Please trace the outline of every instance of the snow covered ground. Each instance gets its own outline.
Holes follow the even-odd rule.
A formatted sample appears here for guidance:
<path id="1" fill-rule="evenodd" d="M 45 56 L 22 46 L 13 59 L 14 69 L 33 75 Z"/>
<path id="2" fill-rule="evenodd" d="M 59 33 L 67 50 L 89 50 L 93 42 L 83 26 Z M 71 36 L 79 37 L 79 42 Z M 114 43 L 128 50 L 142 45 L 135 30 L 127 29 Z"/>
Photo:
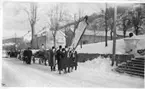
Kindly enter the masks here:
<path id="1" fill-rule="evenodd" d="M 112 88 L 144 88 L 144 79 L 139 77 L 127 75 L 128 74 L 123 74 L 123 75 L 113 71 L 111 70 L 115 67 L 112 67 L 110 66 L 111 62 L 109 58 L 103 58 L 99 57 L 95 59 L 90 61 L 86 61 L 85 63 L 78 63 L 78 70 L 76 71 L 71 72 L 71 73 L 59 75 L 57 71 L 53 72 L 51 72 L 49 67 L 48 66 L 40 65 L 38 63 L 30 65 L 24 64 L 20 60 L 13 58 L 3 58 L 2 61 L 2 83 L 6 85 L 4 86 L 11 87 L 93 87 Z M 82 49 L 78 47 L 77 49 L 78 53 L 104 53 L 109 54 L 107 53 L 112 53 L 112 41 L 108 41 L 108 47 L 105 47 L 105 43 L 104 42 L 91 44 L 83 45 L 83 47 Z M 117 40 L 117 48 L 116 52 L 117 54 L 121 54 L 125 53 L 125 44 L 123 39 L 119 39 L 121 40 Z M 33 50 L 33 54 L 34 53 L 38 50 Z M 141 36 L 139 37 L 145 38 L 145 36 Z"/>
<path id="2" fill-rule="evenodd" d="M 19 60 L 14 58 L 3 58 L 2 63 L 2 83 L 7 84 L 4 86 L 13 87 L 30 87 L 28 86 L 35 87 L 91 87 L 118 88 L 143 88 L 144 86 L 144 79 L 143 79 L 139 77 L 132 77 L 126 74 L 127 75 L 122 75 L 118 73 L 111 71 L 112 67 L 110 67 L 110 59 L 108 58 L 102 58 L 100 57 L 91 61 L 88 61 L 84 63 L 79 63 L 78 66 L 78 70 L 76 71 L 71 72 L 71 73 L 59 75 L 57 71 L 53 72 L 51 72 L 49 67 L 47 66 L 36 64 L 28 65 L 21 63 L 23 62 Z"/>
<path id="3" fill-rule="evenodd" d="M 109 46 L 105 47 L 105 42 L 94 43 L 90 44 L 83 45 L 81 49 L 79 45 L 76 50 L 79 52 L 77 53 L 88 53 L 95 54 L 93 53 L 107 54 L 112 54 L 112 49 L 113 45 L 112 47 L 113 42 L 112 41 L 108 41 L 108 45 Z M 116 41 L 116 54 L 125 54 L 125 44 L 124 39 L 120 39 Z M 145 36 L 145 35 L 138 35 L 140 36 L 135 36 L 132 38 L 140 39 L 144 39 L 144 40 L 140 41 L 137 45 L 138 47 L 142 47 L 145 48 L 144 44 L 145 46 Z"/>
<path id="4" fill-rule="evenodd" d="M 105 42 L 94 43 L 90 44 L 83 45 L 81 49 L 79 45 L 76 50 L 77 50 L 78 53 L 94 53 L 107 54 L 111 54 L 112 52 L 112 46 L 113 42 L 112 41 L 108 41 L 108 45 L 109 46 L 105 47 Z M 116 51 L 117 54 L 121 54 L 125 53 L 125 52 L 124 48 L 125 50 L 125 44 L 123 40 L 124 39 L 119 39 L 121 40 L 117 40 L 116 44 L 117 42 Z"/>

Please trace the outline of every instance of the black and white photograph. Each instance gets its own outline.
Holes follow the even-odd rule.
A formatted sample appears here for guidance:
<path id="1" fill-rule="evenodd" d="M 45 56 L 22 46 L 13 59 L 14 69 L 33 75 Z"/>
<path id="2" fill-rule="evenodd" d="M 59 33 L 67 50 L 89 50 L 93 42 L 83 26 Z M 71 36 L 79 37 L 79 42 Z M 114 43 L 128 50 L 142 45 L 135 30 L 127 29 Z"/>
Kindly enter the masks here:
<path id="1" fill-rule="evenodd" d="M 118 0 L 113 0 L 112 2 L 100 0 L 95 1 L 81 0 L 71 2 L 59 0 L 61 2 L 53 0 L 49 1 L 45 0 L 36 1 L 26 0 L 28 1 L 21 0 L 23 1 L 7 0 L 3 0 L 0 7 L 1 27 L 2 34 L 1 55 L 1 88 L 18 87 L 37 87 L 58 88 L 62 87 L 67 88 L 133 88 L 144 88 L 145 81 L 144 83 L 145 47 L 145 3 L 141 0 Z"/>

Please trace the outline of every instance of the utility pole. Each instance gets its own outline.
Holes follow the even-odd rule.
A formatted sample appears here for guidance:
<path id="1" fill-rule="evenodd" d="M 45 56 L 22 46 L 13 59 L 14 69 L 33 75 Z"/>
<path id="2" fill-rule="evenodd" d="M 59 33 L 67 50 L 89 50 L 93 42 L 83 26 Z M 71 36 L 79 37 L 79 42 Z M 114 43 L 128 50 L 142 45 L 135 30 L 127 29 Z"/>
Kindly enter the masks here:
<path id="1" fill-rule="evenodd" d="M 107 4 L 106 2 L 106 6 L 105 15 L 105 47 L 107 47 L 108 46 L 107 41 L 107 32 L 108 28 L 107 21 Z"/>
<path id="2" fill-rule="evenodd" d="M 116 26 L 117 12 L 117 7 L 115 3 L 114 10 L 114 23 L 113 36 L 113 51 L 112 62 L 111 66 L 115 65 L 114 64 L 115 59 L 116 61 Z M 117 66 L 117 63 L 116 64 Z"/>

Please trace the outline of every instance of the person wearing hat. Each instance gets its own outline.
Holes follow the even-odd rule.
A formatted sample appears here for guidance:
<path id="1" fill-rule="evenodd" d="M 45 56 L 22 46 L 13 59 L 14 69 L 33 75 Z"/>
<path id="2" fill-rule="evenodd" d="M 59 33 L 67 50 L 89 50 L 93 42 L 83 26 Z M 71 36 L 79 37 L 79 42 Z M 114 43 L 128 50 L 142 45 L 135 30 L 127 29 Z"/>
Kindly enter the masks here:
<path id="1" fill-rule="evenodd" d="M 28 59 L 28 64 L 32 64 L 31 63 L 32 52 L 30 47 L 29 46 L 27 51 L 28 53 L 27 52 Z"/>
<path id="2" fill-rule="evenodd" d="M 60 44 L 59 48 L 56 53 L 57 62 L 59 74 L 61 74 L 62 68 L 62 46 Z"/>
<path id="3" fill-rule="evenodd" d="M 56 60 L 55 56 L 56 54 L 54 45 L 51 50 L 50 48 L 50 50 L 49 54 L 50 52 L 49 57 L 49 65 L 51 69 L 51 71 L 55 71 Z"/>
<path id="4" fill-rule="evenodd" d="M 26 50 L 25 49 L 23 54 L 24 56 L 24 60 L 27 64 L 31 64 L 32 50 L 31 52 L 30 48 L 29 46 Z"/>

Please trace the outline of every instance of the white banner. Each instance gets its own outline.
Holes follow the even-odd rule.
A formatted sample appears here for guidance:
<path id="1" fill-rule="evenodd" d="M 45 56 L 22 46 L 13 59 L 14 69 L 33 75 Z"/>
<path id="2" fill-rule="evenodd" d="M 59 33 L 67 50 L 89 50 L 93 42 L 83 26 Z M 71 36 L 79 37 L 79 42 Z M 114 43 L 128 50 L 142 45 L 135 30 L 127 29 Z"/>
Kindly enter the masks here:
<path id="1" fill-rule="evenodd" d="M 73 41 L 71 46 L 75 51 L 75 49 L 77 46 L 81 38 L 85 31 L 88 24 L 87 23 L 85 18 L 84 20 L 79 23 L 78 27 L 75 31 L 75 38 L 74 36 Z"/>

